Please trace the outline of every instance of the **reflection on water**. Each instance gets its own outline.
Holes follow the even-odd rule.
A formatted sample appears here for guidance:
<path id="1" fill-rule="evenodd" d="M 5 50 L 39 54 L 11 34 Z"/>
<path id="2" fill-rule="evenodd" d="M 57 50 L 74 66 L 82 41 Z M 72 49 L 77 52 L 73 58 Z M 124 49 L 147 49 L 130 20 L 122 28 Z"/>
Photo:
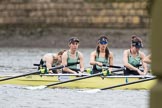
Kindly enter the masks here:
<path id="1" fill-rule="evenodd" d="M 107 90 L 89 94 L 90 93 L 85 93 L 77 92 L 80 90 L 72 89 L 54 89 L 32 90 L 27 90 L 20 86 L 6 85 L 0 85 L 0 108 L 55 108 L 68 108 L 92 108 L 90 107 L 97 108 L 109 108 L 107 107 L 116 108 L 148 108 L 149 92 L 144 90 Z M 25 48 L 26 49 L 20 48 L 0 48 L 0 70 L 1 68 L 0 74 L 9 74 L 24 73 L 36 71 L 36 67 L 33 66 L 34 63 L 39 63 L 40 58 L 46 53 L 57 52 L 61 49 L 43 48 L 31 48 L 33 49 Z M 114 54 L 114 65 L 118 65 L 122 66 L 122 61 L 123 49 L 111 49 L 111 50 Z M 89 59 L 90 53 L 95 49 L 80 49 L 81 52 L 83 52 L 85 59 L 85 67 L 89 67 Z M 145 53 L 149 52 L 146 50 L 144 50 Z"/>

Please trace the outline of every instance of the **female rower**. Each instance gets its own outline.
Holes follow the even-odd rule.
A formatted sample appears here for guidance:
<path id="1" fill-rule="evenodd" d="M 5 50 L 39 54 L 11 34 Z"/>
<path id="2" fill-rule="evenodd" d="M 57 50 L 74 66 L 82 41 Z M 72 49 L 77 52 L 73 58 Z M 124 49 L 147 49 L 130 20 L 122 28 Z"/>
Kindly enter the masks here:
<path id="1" fill-rule="evenodd" d="M 56 53 L 48 53 L 44 55 L 40 62 L 40 65 L 45 65 L 47 69 L 47 70 L 51 68 L 57 66 L 61 64 L 62 58 L 62 54 L 67 50 L 63 50 L 59 51 L 56 55 Z M 50 73 L 57 73 L 57 70 L 52 70 L 54 71 L 50 70 L 47 72 Z"/>
<path id="2" fill-rule="evenodd" d="M 79 50 L 78 52 L 79 40 L 77 37 L 71 37 L 69 40 L 68 44 L 69 48 L 69 50 L 67 50 L 67 51 L 63 53 L 62 58 L 62 65 L 66 65 L 72 63 L 81 62 L 79 63 L 80 65 L 80 72 L 83 72 L 84 70 L 84 62 L 83 55 Z M 63 68 L 63 73 L 75 73 L 73 74 L 77 73 L 78 70 L 77 65 L 78 64 L 74 65 Z"/>
<path id="3" fill-rule="evenodd" d="M 141 38 L 137 37 L 139 36 L 133 35 L 132 38 L 131 42 L 131 46 L 130 49 L 124 50 L 123 57 L 124 65 L 126 68 L 125 72 L 124 70 L 124 75 L 131 75 L 129 74 L 138 75 L 145 75 L 147 72 L 147 64 L 143 62 L 144 58 L 145 58 L 145 54 L 144 53 L 140 51 L 140 48 L 144 47 L 143 46 Z M 141 62 L 144 70 L 143 72 L 138 68 L 141 66 Z"/>
<path id="4" fill-rule="evenodd" d="M 91 53 L 90 58 L 90 65 L 93 65 L 92 72 L 92 74 L 94 74 L 102 71 L 102 66 L 105 65 L 113 65 L 113 53 L 109 51 L 108 44 L 108 39 L 104 34 L 102 37 L 101 35 L 97 42 L 97 46 L 96 50 Z M 111 71 L 111 68 L 109 68 L 109 71 Z"/>

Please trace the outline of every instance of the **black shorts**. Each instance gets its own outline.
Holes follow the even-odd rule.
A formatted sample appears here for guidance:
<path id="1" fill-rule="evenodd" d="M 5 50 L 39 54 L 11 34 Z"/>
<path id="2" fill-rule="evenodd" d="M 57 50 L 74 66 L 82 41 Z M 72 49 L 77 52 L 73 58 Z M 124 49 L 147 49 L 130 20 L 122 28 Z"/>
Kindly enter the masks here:
<path id="1" fill-rule="evenodd" d="M 97 69 L 95 64 L 92 69 L 91 75 L 92 74 L 96 74 L 102 72 L 102 69 Z"/>
<path id="2" fill-rule="evenodd" d="M 124 70 L 124 75 L 139 75 L 139 73 L 137 71 L 131 70 L 127 68 Z"/>

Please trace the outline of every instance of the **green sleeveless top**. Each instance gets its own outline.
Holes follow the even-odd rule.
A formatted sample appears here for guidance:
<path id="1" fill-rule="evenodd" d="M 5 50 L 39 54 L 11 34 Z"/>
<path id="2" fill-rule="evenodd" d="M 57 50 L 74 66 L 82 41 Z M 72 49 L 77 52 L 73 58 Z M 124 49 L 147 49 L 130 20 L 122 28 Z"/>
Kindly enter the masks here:
<path id="1" fill-rule="evenodd" d="M 76 57 L 75 58 L 71 58 L 70 56 L 70 52 L 68 50 L 67 55 L 68 53 L 67 64 L 74 63 L 78 62 L 79 58 L 79 55 L 77 51 L 76 53 Z M 77 69 L 77 63 L 76 65 L 68 66 L 70 69 Z"/>
<path id="2" fill-rule="evenodd" d="M 128 63 L 134 66 L 134 67 L 138 67 L 139 66 L 141 61 L 140 54 L 138 53 L 139 54 L 135 57 L 134 58 L 130 52 L 129 51 L 128 59 Z"/>
<path id="3" fill-rule="evenodd" d="M 95 59 L 95 61 L 100 62 L 104 64 L 108 65 L 108 59 L 107 59 L 104 57 L 99 57 L 98 53 Z M 97 65 L 96 66 L 97 70 L 99 70 L 103 68 Z"/>

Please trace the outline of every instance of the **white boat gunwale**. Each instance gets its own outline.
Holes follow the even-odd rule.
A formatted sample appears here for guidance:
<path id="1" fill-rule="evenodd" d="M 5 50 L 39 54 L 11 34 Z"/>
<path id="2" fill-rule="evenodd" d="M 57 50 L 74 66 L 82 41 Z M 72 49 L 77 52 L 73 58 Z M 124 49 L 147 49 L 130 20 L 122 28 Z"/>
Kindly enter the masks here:
<path id="1" fill-rule="evenodd" d="M 144 75 L 146 76 L 140 75 L 112 75 L 108 76 L 104 76 L 102 77 L 109 78 L 152 78 L 156 76 L 152 75 Z M 50 77 L 55 76 L 76 76 L 80 77 L 85 76 L 90 76 L 94 74 L 83 73 L 85 74 L 64 74 L 60 73 L 58 74 L 32 74 L 34 75 L 47 76 L 52 76 Z M 10 77 L 15 76 L 17 75 L 0 75 L 0 77 Z M 29 76 L 31 76 L 30 74 Z"/>
<path id="2" fill-rule="evenodd" d="M 152 78 L 156 76 L 150 75 L 144 75 L 146 76 L 140 75 L 111 75 L 109 76 L 105 76 L 103 77 L 110 78 Z M 40 76 L 81 76 L 79 77 L 84 76 L 90 76 L 94 74 L 40 74 Z"/>

